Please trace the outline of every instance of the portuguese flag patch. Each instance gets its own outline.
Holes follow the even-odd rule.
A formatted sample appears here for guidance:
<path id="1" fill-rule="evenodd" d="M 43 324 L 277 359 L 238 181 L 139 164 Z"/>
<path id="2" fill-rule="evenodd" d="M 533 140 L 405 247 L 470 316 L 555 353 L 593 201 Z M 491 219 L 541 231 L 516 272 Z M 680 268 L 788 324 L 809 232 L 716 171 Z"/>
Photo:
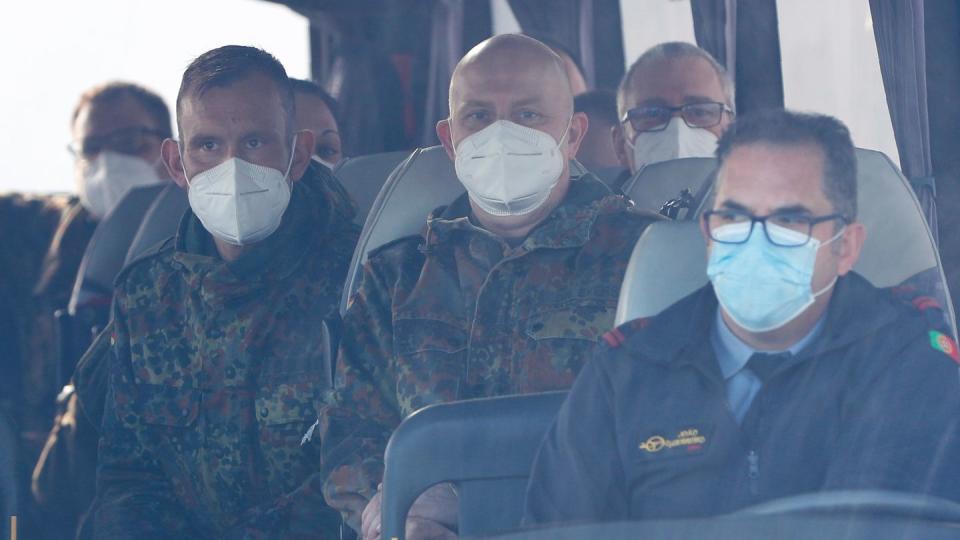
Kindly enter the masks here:
<path id="1" fill-rule="evenodd" d="M 960 352 L 958 349 L 957 345 L 952 338 L 938 331 L 932 330 L 929 333 L 930 343 L 932 348 L 942 352 L 953 359 L 955 362 L 960 363 Z"/>

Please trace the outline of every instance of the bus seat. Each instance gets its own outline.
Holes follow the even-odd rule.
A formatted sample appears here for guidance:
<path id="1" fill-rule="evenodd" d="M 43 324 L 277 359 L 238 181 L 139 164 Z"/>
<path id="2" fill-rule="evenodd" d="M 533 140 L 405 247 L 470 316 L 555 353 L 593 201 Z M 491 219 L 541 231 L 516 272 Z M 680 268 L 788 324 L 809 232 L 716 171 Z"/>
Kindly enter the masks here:
<path id="1" fill-rule="evenodd" d="M 68 307 L 69 313 L 74 314 L 78 308 L 88 304 L 100 302 L 105 298 L 108 302 L 112 296 L 113 282 L 117 274 L 122 267 L 128 250 L 145 213 L 166 184 L 158 184 L 131 189 L 118 204 L 97 226 L 83 256 Z"/>
<path id="2" fill-rule="evenodd" d="M 867 229 L 867 237 L 855 270 L 877 287 L 914 286 L 923 294 L 935 297 L 943 307 L 946 325 L 956 337 L 956 321 L 937 249 L 919 203 L 908 181 L 884 154 L 871 150 L 857 149 L 858 173 L 858 219 Z M 659 222 L 648 227 L 634 248 L 621 291 L 616 318 L 616 325 L 636 318 L 652 316 L 707 283 L 705 246 L 697 222 Z"/>
<path id="3" fill-rule="evenodd" d="M 341 314 L 345 314 L 350 298 L 356 290 L 369 252 L 390 242 L 406 236 L 420 234 L 425 226 L 428 215 L 436 208 L 450 203 L 464 192 L 464 188 L 457 178 L 453 164 L 441 145 L 415 150 L 391 172 L 370 207 L 348 272 L 341 303 Z M 581 176 L 589 173 L 579 162 L 571 159 L 569 168 L 571 176 Z M 343 184 L 349 188 L 349 180 L 341 178 Z"/>
<path id="4" fill-rule="evenodd" d="M 616 187 L 622 176 L 629 174 L 628 170 L 620 166 L 610 167 L 596 168 L 591 170 L 592 173 L 603 182 L 612 188 Z"/>
<path id="5" fill-rule="evenodd" d="M 390 174 L 411 153 L 406 151 L 392 152 L 351 157 L 342 160 L 333 168 L 333 173 L 346 189 L 356 205 L 357 211 L 355 218 L 356 223 L 362 225 L 378 194 Z"/>
<path id="6" fill-rule="evenodd" d="M 134 188 L 127 192 L 118 204 L 97 226 L 86 248 L 79 267 L 70 299 L 65 309 L 59 309 L 54 313 L 57 336 L 57 352 L 56 377 L 60 385 L 66 384 L 73 372 L 74 366 L 91 342 L 93 337 L 106 323 L 109 317 L 109 307 L 112 299 L 114 278 L 123 266 L 128 249 L 147 209 L 164 188 L 164 183 Z"/>
<path id="7" fill-rule="evenodd" d="M 341 314 L 345 313 L 350 298 L 359 285 L 363 267 L 369 252 L 396 239 L 420 233 L 424 227 L 429 213 L 436 208 L 449 203 L 465 191 L 456 177 L 452 163 L 441 145 L 415 150 L 390 173 L 370 207 L 348 272 L 341 304 Z M 351 179 L 341 178 L 342 182 L 349 189 Z"/>
<path id="8" fill-rule="evenodd" d="M 459 500 L 459 535 L 464 538 L 492 534 L 518 528 L 522 515 L 527 481 L 537 449 L 566 395 L 563 391 L 478 399 L 428 406 L 408 416 L 394 432 L 386 448 L 382 506 L 382 538 L 403 539 L 406 514 L 419 494 L 434 484 L 448 482 L 455 484 Z"/>
<path id="9" fill-rule="evenodd" d="M 124 264 L 128 264 L 155 245 L 175 235 L 181 218 L 188 208 L 189 204 L 186 191 L 172 183 L 165 187 L 148 208 L 126 254 Z"/>
<path id="10" fill-rule="evenodd" d="M 672 199 L 678 198 L 683 190 L 687 188 L 694 197 L 692 208 L 696 208 L 699 202 L 698 198 L 710 188 L 716 167 L 716 160 L 712 158 L 683 158 L 650 164 L 644 167 L 628 179 L 621 188 L 624 194 L 633 201 L 639 209 L 658 212 L 663 204 Z M 694 213 L 692 209 L 686 213 L 687 218 L 692 218 Z"/>

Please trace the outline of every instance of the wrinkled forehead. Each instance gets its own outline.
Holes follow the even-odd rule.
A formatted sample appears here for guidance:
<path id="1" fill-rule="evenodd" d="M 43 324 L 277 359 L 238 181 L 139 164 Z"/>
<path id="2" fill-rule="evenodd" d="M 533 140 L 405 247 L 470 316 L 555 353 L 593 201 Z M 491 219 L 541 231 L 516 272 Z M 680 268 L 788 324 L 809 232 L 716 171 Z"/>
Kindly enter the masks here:
<path id="1" fill-rule="evenodd" d="M 713 208 L 740 207 L 757 215 L 767 215 L 783 209 L 802 210 L 821 216 L 834 210 L 824 190 L 825 156 L 820 148 L 812 144 L 787 145 L 763 143 L 752 143 L 734 147 L 726 157 L 718 170 Z"/>
<path id="2" fill-rule="evenodd" d="M 161 129 L 145 107 L 134 97 L 126 95 L 121 95 L 109 100 L 91 102 L 83 106 L 79 111 L 72 128 L 74 138 L 79 140 L 91 136 L 101 136 L 120 129 L 135 127 L 146 127 L 156 129 Z"/>
<path id="3" fill-rule="evenodd" d="M 178 109 L 178 124 L 184 137 L 188 137 L 195 130 L 206 132 L 215 131 L 256 130 L 286 131 L 286 111 L 277 85 L 266 77 L 255 75 L 228 84 L 208 87 L 202 92 L 190 92 L 184 96 Z"/>
<path id="4" fill-rule="evenodd" d="M 459 67 L 452 80 L 450 89 L 451 107 L 455 110 L 467 103 L 478 102 L 502 104 L 536 101 L 546 106 L 560 110 L 572 110 L 573 100 L 566 75 L 561 64 L 548 56 L 539 56 L 519 51 L 508 52 L 504 51 L 499 54 L 491 54 L 481 59 L 463 64 Z"/>
<path id="5" fill-rule="evenodd" d="M 707 100 L 721 102 L 727 101 L 719 75 L 711 64 L 705 59 L 694 56 L 683 56 L 679 57 L 655 59 L 640 67 L 633 73 L 626 96 L 627 106 L 631 107 L 644 104 L 652 104 L 678 106 L 688 103 Z"/>

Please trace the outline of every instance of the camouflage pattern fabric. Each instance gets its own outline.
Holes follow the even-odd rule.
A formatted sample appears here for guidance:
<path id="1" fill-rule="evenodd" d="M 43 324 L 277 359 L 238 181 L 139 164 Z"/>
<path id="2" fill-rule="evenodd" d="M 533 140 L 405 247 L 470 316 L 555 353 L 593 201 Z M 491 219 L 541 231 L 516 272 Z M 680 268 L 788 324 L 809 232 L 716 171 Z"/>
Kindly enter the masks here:
<path id="1" fill-rule="evenodd" d="M 625 198 L 616 195 L 590 175 L 573 180 L 564 202 L 516 247 L 471 223 L 466 195 L 429 217 L 425 234 L 400 240 L 371 254 L 362 281 L 344 320 L 335 390 L 319 418 L 325 478 L 324 494 L 329 504 L 342 511 L 349 525 L 359 530 L 360 514 L 382 478 L 384 448 L 391 433 L 404 417 L 429 404 L 472 398 L 568 388 L 604 332 L 612 326 L 621 283 L 634 244 L 645 227 L 659 216 L 637 212 Z"/>
<path id="2" fill-rule="evenodd" d="M 109 357 L 109 379 L 101 430 L 96 498 L 91 512 L 95 538 L 333 538 L 340 518 L 323 504 L 320 490 L 318 446 L 301 444 L 302 435 L 315 419 L 326 377 L 320 328 L 322 320 L 336 317 L 342 284 L 358 234 L 349 207 L 331 186 L 333 177 L 313 166 L 297 184 L 280 229 L 234 262 L 226 263 L 217 256 L 212 238 L 191 212 L 185 216 L 176 239 L 127 267 L 117 280 Z"/>

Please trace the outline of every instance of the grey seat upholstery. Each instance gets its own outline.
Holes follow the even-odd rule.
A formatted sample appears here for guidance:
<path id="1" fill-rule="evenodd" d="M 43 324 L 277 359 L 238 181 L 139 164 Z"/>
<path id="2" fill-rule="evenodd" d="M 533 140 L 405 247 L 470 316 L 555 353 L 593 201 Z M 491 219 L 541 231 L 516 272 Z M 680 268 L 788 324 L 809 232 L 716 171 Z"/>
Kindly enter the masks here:
<path id="1" fill-rule="evenodd" d="M 148 208 L 165 186 L 164 183 L 136 188 L 129 191 L 112 211 L 98 224 L 82 258 L 68 308 L 71 314 L 75 313 L 77 308 L 104 297 L 108 299 L 112 296 L 113 282 L 124 263 L 127 252 Z"/>
<path id="2" fill-rule="evenodd" d="M 450 203 L 465 191 L 456 177 L 452 163 L 441 146 L 415 150 L 391 172 L 371 205 L 349 268 L 341 304 L 341 314 L 345 313 L 349 299 L 356 290 L 369 252 L 399 238 L 420 233 L 425 226 L 427 217 L 431 211 L 438 207 Z M 348 180 L 340 178 L 345 186 L 349 187 Z"/>
<path id="3" fill-rule="evenodd" d="M 422 233 L 428 216 L 436 208 L 451 203 L 465 191 L 457 178 L 454 166 L 441 145 L 415 150 L 390 173 L 372 204 L 368 213 L 348 271 L 341 304 L 341 315 L 345 313 L 350 298 L 356 291 L 368 253 L 390 242 L 406 236 Z M 570 160 L 570 176 L 580 176 L 589 173 L 578 161 Z M 341 178 L 342 183 L 349 189 L 349 180 Z"/>
<path id="4" fill-rule="evenodd" d="M 127 252 L 125 260 L 125 265 L 137 258 L 153 246 L 176 234 L 179 223 L 183 215 L 189 207 L 187 192 L 175 184 L 171 183 L 165 187 L 155 199 L 145 213 Z"/>
<path id="5" fill-rule="evenodd" d="M 713 180 L 716 164 L 715 158 L 683 158 L 652 164 L 643 168 L 632 176 L 621 186 L 621 190 L 641 209 L 658 212 L 664 203 L 679 196 L 683 189 L 687 189 L 695 196 L 706 192 Z M 693 211 L 687 213 L 687 217 L 693 217 Z M 700 201 L 694 200 L 694 207 Z"/>
<path id="6" fill-rule="evenodd" d="M 406 151 L 391 152 L 346 158 L 338 163 L 333 170 L 334 175 L 339 179 L 355 203 L 357 208 L 356 223 L 362 225 L 374 202 L 380 190 L 393 170 L 411 153 Z"/>
<path id="7" fill-rule="evenodd" d="M 454 482 L 459 500 L 459 533 L 461 537 L 493 534 L 518 527 L 522 516 L 527 481 L 537 449 L 565 397 L 566 391 L 479 399 L 430 406 L 413 413 L 395 430 L 386 449 L 382 507 L 382 538 L 403 539 L 406 514 L 417 496 L 432 485 L 442 482 Z"/>
<path id="8" fill-rule="evenodd" d="M 858 165 L 858 219 L 867 229 L 867 238 L 855 270 L 877 287 L 892 287 L 906 283 L 915 284 L 926 294 L 937 298 L 945 311 L 947 325 L 956 336 L 956 321 L 936 246 L 918 201 L 905 177 L 885 155 L 877 151 L 858 149 L 856 154 Z M 634 249 L 621 291 L 616 320 L 617 325 L 636 318 L 652 316 L 707 283 L 705 245 L 697 222 L 655 222 L 644 232 Z"/>

